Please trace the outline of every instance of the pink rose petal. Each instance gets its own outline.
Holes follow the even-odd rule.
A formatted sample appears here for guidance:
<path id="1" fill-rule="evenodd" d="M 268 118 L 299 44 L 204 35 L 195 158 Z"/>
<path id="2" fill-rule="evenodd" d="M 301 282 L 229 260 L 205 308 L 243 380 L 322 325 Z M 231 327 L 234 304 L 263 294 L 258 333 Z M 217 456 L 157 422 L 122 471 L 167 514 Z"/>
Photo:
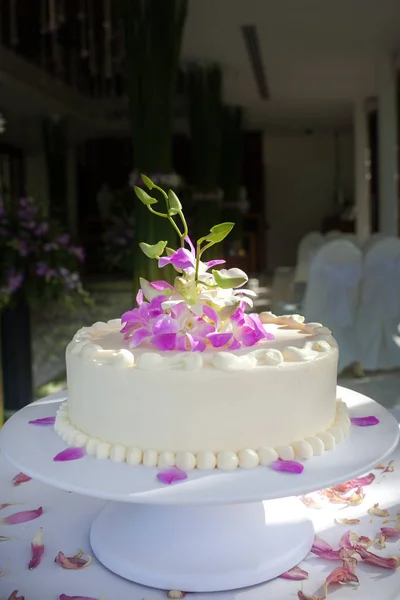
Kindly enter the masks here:
<path id="1" fill-rule="evenodd" d="M 370 485 L 375 479 L 375 475 L 373 473 L 369 473 L 369 475 L 362 477 L 356 478 L 339 485 L 335 486 L 331 489 L 341 493 L 345 493 L 355 488 L 362 486 Z"/>
<path id="2" fill-rule="evenodd" d="M 290 580 L 303 580 L 308 579 L 309 575 L 306 571 L 297 566 L 284 573 L 279 577 L 282 578 Z"/>
<path id="3" fill-rule="evenodd" d="M 346 566 L 342 566 L 334 569 L 325 580 L 324 586 L 325 598 L 328 594 L 328 589 L 330 585 L 334 584 L 338 584 L 343 585 L 353 583 L 359 586 L 359 580 L 357 576 L 350 570 Z"/>
<path id="4" fill-rule="evenodd" d="M 400 530 L 396 529 L 397 528 L 386 527 L 382 527 L 381 530 L 382 534 L 388 539 L 391 539 L 396 540 L 400 539 Z"/>
<path id="5" fill-rule="evenodd" d="M 0 504 L 0 510 L 2 510 L 10 506 L 19 505 L 24 504 L 20 502 L 13 503 L 15 502 L 10 502 L 12 503 L 6 503 Z"/>
<path id="6" fill-rule="evenodd" d="M 62 451 L 56 455 L 53 459 L 54 461 L 61 462 L 75 460 L 82 458 L 85 456 L 85 452 L 82 448 L 78 448 L 74 447 L 72 448 L 68 448 Z"/>
<path id="7" fill-rule="evenodd" d="M 52 417 L 47 417 L 41 418 L 34 420 L 29 421 L 28 423 L 34 425 L 38 425 L 45 426 L 54 425 L 55 423 L 55 416 L 50 416 Z"/>
<path id="8" fill-rule="evenodd" d="M 43 512 L 42 506 L 37 509 L 26 511 L 22 511 L 8 516 L 1 520 L 0 521 L 0 525 L 12 525 L 24 523 L 35 519 L 41 516 Z"/>
<path id="9" fill-rule="evenodd" d="M 312 545 L 311 552 L 315 555 L 328 560 L 341 560 L 341 558 L 338 550 L 333 550 L 331 546 L 326 542 L 320 538 L 316 536 L 314 540 L 313 547 Z"/>
<path id="10" fill-rule="evenodd" d="M 396 556 L 386 557 L 382 557 L 371 552 L 359 544 L 355 546 L 356 551 L 359 555 L 363 562 L 375 566 L 392 570 L 394 570 L 398 568 L 400 564 L 400 557 Z"/>
<path id="11" fill-rule="evenodd" d="M 14 590 L 10 596 L 9 596 L 8 600 L 25 600 L 25 597 L 23 596 L 18 596 L 18 590 Z"/>
<path id="12" fill-rule="evenodd" d="M 356 426 L 365 427 L 373 426 L 379 424 L 379 421 L 380 422 L 378 418 L 374 416 L 368 416 L 364 417 L 351 417 L 350 419 L 352 424 Z"/>
<path id="13" fill-rule="evenodd" d="M 85 596 L 70 596 L 65 594 L 61 594 L 59 597 L 59 600 L 97 600 L 96 598 Z"/>
<path id="14" fill-rule="evenodd" d="M 55 558 L 54 561 L 65 569 L 70 570 L 75 570 L 83 568 L 88 566 L 92 563 L 92 558 L 88 555 L 86 559 L 82 551 L 73 556 L 69 557 L 65 556 L 63 552 L 60 551 Z"/>
<path id="15" fill-rule="evenodd" d="M 280 472 L 284 472 L 294 474 L 300 474 L 304 471 L 304 466 L 300 463 L 296 461 L 287 461 L 278 459 L 269 465 L 274 470 Z"/>
<path id="16" fill-rule="evenodd" d="M 169 485 L 173 483 L 187 479 L 188 475 L 183 471 L 176 467 L 171 467 L 171 468 L 163 470 L 157 473 L 157 479 L 162 483 Z"/>
<path id="17" fill-rule="evenodd" d="M 33 539 L 31 543 L 31 559 L 28 566 L 29 569 L 34 569 L 39 565 L 44 553 L 44 547 L 43 540 L 42 529 L 41 527 L 36 535 Z"/>
<path id="18" fill-rule="evenodd" d="M 14 486 L 17 486 L 25 482 L 31 481 L 32 478 L 21 472 L 15 476 L 12 481 Z"/>

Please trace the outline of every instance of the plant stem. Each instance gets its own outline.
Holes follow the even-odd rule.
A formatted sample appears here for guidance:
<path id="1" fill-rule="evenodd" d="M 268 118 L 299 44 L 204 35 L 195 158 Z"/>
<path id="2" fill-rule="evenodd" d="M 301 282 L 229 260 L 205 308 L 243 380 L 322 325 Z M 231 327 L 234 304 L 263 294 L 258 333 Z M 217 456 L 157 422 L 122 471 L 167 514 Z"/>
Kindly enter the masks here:
<path id="1" fill-rule="evenodd" d="M 147 205 L 147 207 L 151 213 L 157 216 L 164 218 L 168 218 L 168 215 L 166 214 L 161 213 L 152 209 L 150 205 Z"/>
<path id="2" fill-rule="evenodd" d="M 198 280 L 199 271 L 200 257 L 201 253 L 200 248 L 201 241 L 198 241 L 196 247 L 196 257 L 195 274 L 194 279 L 196 284 Z"/>
<path id="3" fill-rule="evenodd" d="M 200 254 L 200 256 L 209 248 L 213 246 L 214 244 L 215 246 L 215 242 L 211 242 L 209 243 L 201 249 Z"/>
<path id="4" fill-rule="evenodd" d="M 188 235 L 188 226 L 185 218 L 182 211 L 181 211 L 178 213 L 181 219 L 182 223 L 184 227 L 184 231 L 183 235 L 185 239 Z"/>
<path id="5" fill-rule="evenodd" d="M 167 217 L 173 226 L 180 238 L 181 242 L 181 247 L 182 245 L 182 233 L 172 218 L 168 215 L 167 216 Z"/>

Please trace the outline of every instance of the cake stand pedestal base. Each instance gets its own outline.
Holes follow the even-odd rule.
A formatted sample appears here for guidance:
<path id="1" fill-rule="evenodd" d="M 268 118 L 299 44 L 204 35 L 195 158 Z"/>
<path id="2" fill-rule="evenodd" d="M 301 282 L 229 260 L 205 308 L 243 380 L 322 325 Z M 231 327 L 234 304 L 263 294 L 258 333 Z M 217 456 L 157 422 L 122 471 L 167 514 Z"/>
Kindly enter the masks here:
<path id="1" fill-rule="evenodd" d="M 213 592 L 247 587 L 273 579 L 301 562 L 310 550 L 314 539 L 314 530 L 311 521 L 306 517 L 304 505 L 296 497 L 252 503 L 210 506 L 157 506 L 142 504 L 111 503 L 102 510 L 92 525 L 90 539 L 93 551 L 100 562 L 110 570 L 127 579 L 143 585 L 166 590 L 175 589 L 191 592 Z"/>

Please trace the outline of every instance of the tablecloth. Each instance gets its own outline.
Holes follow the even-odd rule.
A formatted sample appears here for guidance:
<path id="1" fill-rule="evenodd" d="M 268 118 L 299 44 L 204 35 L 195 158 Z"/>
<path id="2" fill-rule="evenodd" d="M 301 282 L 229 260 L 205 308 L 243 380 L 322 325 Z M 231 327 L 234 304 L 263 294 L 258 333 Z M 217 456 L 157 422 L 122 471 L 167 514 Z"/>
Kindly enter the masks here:
<path id="1" fill-rule="evenodd" d="M 89 530 L 94 517 L 104 505 L 105 501 L 81 496 L 56 489 L 32 480 L 15 487 L 11 481 L 17 473 L 15 469 L 0 452 L 0 503 L 21 502 L 21 506 L 8 506 L 0 511 L 1 518 L 20 510 L 43 508 L 43 515 L 36 520 L 17 525 L 0 525 L 0 536 L 18 538 L 14 540 L 0 542 L 0 571 L 4 572 L 0 579 L 0 600 L 7 600 L 15 589 L 28 600 L 58 600 L 60 594 L 75 596 L 88 596 L 101 600 L 161 600 L 167 598 L 167 592 L 146 588 L 122 579 L 105 569 L 94 557 L 91 565 L 81 570 L 65 570 L 53 561 L 59 550 L 70 556 L 81 550 L 90 553 Z M 318 509 L 309 508 L 318 535 L 334 547 L 349 526 L 335 523 L 335 518 L 357 518 L 362 521 L 350 528 L 358 534 L 374 538 L 382 525 L 384 519 L 367 513 L 372 505 L 379 502 L 379 507 L 388 509 L 394 519 L 400 511 L 400 446 L 391 458 L 394 462 L 394 471 L 385 473 L 381 470 L 375 470 L 376 480 L 364 489 L 367 495 L 361 505 L 355 506 L 331 505 Z M 321 587 L 327 575 L 339 564 L 310 555 L 299 565 L 309 573 L 309 579 L 302 582 L 277 579 L 262 585 L 236 591 L 208 594 L 190 594 L 191 600 L 297 600 L 297 590 L 302 588 L 306 594 L 321 594 Z M 400 568 L 395 571 L 385 570 L 361 563 L 356 572 L 361 582 L 356 591 L 349 586 L 333 587 L 328 596 L 334 600 L 400 600 Z M 41 526 L 43 530 L 45 553 L 39 566 L 33 570 L 28 569 L 31 541 Z M 370 548 L 372 551 L 385 556 L 400 555 L 400 540 L 393 542 L 388 541 L 385 549 Z M 400 422 L 400 411 L 395 415 Z"/>

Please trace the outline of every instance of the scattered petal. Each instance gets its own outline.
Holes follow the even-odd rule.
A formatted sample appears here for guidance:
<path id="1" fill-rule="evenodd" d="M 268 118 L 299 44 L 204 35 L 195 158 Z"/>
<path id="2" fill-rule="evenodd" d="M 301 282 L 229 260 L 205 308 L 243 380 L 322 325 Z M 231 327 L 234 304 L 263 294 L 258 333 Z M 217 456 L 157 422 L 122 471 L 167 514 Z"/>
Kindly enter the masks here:
<path id="1" fill-rule="evenodd" d="M 52 417 L 47 417 L 41 418 L 34 420 L 29 421 L 28 423 L 34 425 L 38 425 L 45 426 L 54 425 L 55 423 L 55 416 L 50 416 Z"/>
<path id="2" fill-rule="evenodd" d="M 40 528 L 38 532 L 31 542 L 31 559 L 28 566 L 29 569 L 33 569 L 39 566 L 42 557 L 44 553 L 43 534 L 42 528 Z"/>
<path id="3" fill-rule="evenodd" d="M 314 540 L 313 547 L 312 545 L 311 552 L 315 555 L 328 560 L 341 560 L 338 550 L 333 550 L 331 546 L 326 542 L 320 538 L 316 536 Z"/>
<path id="4" fill-rule="evenodd" d="M 187 479 L 188 475 L 180 469 L 176 467 L 171 467 L 171 468 L 163 470 L 157 473 L 157 479 L 162 483 L 169 485 L 173 483 Z"/>
<path id="5" fill-rule="evenodd" d="M 185 597 L 186 595 L 186 593 L 182 591 L 178 590 L 170 590 L 167 595 L 169 597 L 167 598 L 176 599 L 180 599 Z"/>
<path id="6" fill-rule="evenodd" d="M 354 584 L 359 585 L 359 580 L 357 576 L 353 572 L 349 570 L 344 566 L 338 567 L 333 570 L 326 579 L 324 585 L 324 592 L 327 597 L 329 586 L 333 584 L 341 584 L 339 585 Z"/>
<path id="7" fill-rule="evenodd" d="M 70 596 L 65 594 L 61 594 L 59 597 L 59 600 L 97 600 L 96 598 L 85 596 Z"/>
<path id="8" fill-rule="evenodd" d="M 378 418 L 374 416 L 367 416 L 365 417 L 351 417 L 350 420 L 353 425 L 361 427 L 365 427 L 374 426 L 378 424 L 380 422 Z"/>
<path id="9" fill-rule="evenodd" d="M 391 539 L 396 540 L 400 539 L 400 530 L 395 528 L 387 527 L 382 527 L 381 530 L 382 534 L 388 539 Z"/>
<path id="10" fill-rule="evenodd" d="M 360 519 L 344 518 L 335 518 L 335 522 L 338 524 L 352 525 L 360 523 Z"/>
<path id="11" fill-rule="evenodd" d="M 24 523 L 35 519 L 41 516 L 43 512 L 43 508 L 39 507 L 38 509 L 18 512 L 8 516 L 1 520 L 0 521 L 0 525 L 12 525 Z"/>
<path id="12" fill-rule="evenodd" d="M 66 557 L 63 552 L 60 551 L 55 558 L 54 562 L 60 565 L 65 569 L 70 570 L 75 570 L 83 568 L 88 566 L 91 564 L 92 560 L 91 556 L 85 554 L 81 551 L 75 555 L 71 557 Z"/>
<path id="13" fill-rule="evenodd" d="M 24 504 L 19 502 L 15 503 L 11 502 L 12 503 L 6 503 L 0 504 L 0 510 L 1 510 L 10 506 L 16 505 L 20 505 Z"/>
<path id="14" fill-rule="evenodd" d="M 362 477 L 357 478 L 338 485 L 331 488 L 335 491 L 342 493 L 345 493 L 355 488 L 362 486 L 370 485 L 375 479 L 375 475 L 371 472 L 369 475 Z"/>
<path id="15" fill-rule="evenodd" d="M 299 590 L 298 593 L 298 599 L 301 600 L 325 600 L 319 596 L 309 595 L 305 594 L 303 591 Z"/>
<path id="16" fill-rule="evenodd" d="M 12 481 L 14 486 L 17 486 L 21 484 L 26 482 L 31 481 L 32 478 L 21 472 L 15 476 Z"/>
<path id="17" fill-rule="evenodd" d="M 362 488 L 360 487 L 349 497 L 345 497 L 347 503 L 354 506 L 354 505 L 358 505 L 362 503 L 365 497 L 365 494 Z"/>
<path id="18" fill-rule="evenodd" d="M 385 466 L 383 473 L 392 472 L 394 471 L 394 460 L 391 460 L 388 464 L 386 468 Z"/>
<path id="19" fill-rule="evenodd" d="M 326 498 L 324 498 L 320 496 L 317 498 L 311 495 L 304 495 L 300 497 L 300 499 L 307 508 L 314 509 L 321 509 L 326 507 L 327 503 Z"/>
<path id="20" fill-rule="evenodd" d="M 73 447 L 72 448 L 68 448 L 62 451 L 56 455 L 53 459 L 54 461 L 61 462 L 76 460 L 84 457 L 85 456 L 85 452 L 83 448 Z"/>
<path id="21" fill-rule="evenodd" d="M 25 597 L 23 596 L 18 596 L 18 590 L 14 590 L 10 596 L 9 596 L 8 600 L 25 600 Z"/>
<path id="22" fill-rule="evenodd" d="M 380 548 L 386 548 L 386 539 L 387 539 L 384 533 L 381 532 L 380 536 L 379 537 L 376 541 L 376 544 L 379 545 Z"/>
<path id="23" fill-rule="evenodd" d="M 279 576 L 284 579 L 293 580 L 303 580 L 308 579 L 309 575 L 308 572 L 304 571 L 304 570 L 297 566 Z"/>
<path id="24" fill-rule="evenodd" d="M 379 503 L 375 503 L 369 510 L 368 508 L 368 513 L 380 517 L 388 517 L 390 513 L 389 512 L 387 509 L 383 509 L 379 508 Z"/>
<path id="25" fill-rule="evenodd" d="M 337 504 L 348 504 L 348 502 L 345 497 L 342 496 L 337 492 L 331 488 L 326 488 L 328 489 L 321 490 L 320 493 L 322 496 L 327 498 L 330 503 Z"/>
<path id="26" fill-rule="evenodd" d="M 387 558 L 379 556 L 369 551 L 361 545 L 356 545 L 356 550 L 363 562 L 379 567 L 394 570 L 398 568 L 400 564 L 400 557 L 396 556 L 387 557 Z"/>
<path id="27" fill-rule="evenodd" d="M 300 474 L 304 471 L 304 466 L 300 463 L 296 461 L 288 461 L 279 459 L 270 464 L 270 467 L 274 470 L 279 472 L 283 472 L 295 474 Z"/>

